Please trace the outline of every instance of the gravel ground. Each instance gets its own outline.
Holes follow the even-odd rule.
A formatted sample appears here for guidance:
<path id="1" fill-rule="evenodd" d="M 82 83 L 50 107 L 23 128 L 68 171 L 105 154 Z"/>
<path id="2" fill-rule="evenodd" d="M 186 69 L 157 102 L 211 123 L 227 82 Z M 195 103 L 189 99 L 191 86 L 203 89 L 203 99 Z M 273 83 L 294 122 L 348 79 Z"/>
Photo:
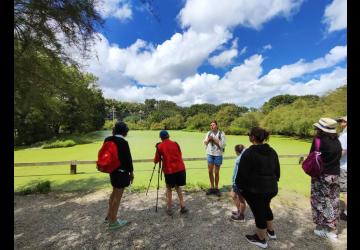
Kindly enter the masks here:
<path id="1" fill-rule="evenodd" d="M 245 234 L 254 233 L 254 221 L 251 211 L 247 209 L 245 222 L 235 222 L 230 219 L 231 212 L 234 207 L 227 192 L 223 190 L 222 197 L 208 196 L 202 191 L 185 193 L 186 204 L 190 211 L 187 215 L 179 215 L 178 196 L 173 194 L 175 214 L 171 218 L 165 214 L 165 203 L 164 190 L 160 189 L 159 195 L 158 213 L 155 212 L 156 190 L 150 191 L 147 196 L 143 193 L 133 193 L 127 190 L 124 194 L 120 207 L 119 214 L 121 218 L 132 222 L 128 225 L 116 231 L 109 231 L 104 222 L 110 190 L 103 190 L 94 192 L 60 193 L 52 193 L 41 195 L 14 196 L 14 233 L 15 249 L 261 249 L 246 242 Z M 278 196 L 274 198 L 271 205 L 274 213 L 274 225 L 278 240 L 268 242 L 270 249 L 346 249 L 347 235 L 347 222 L 339 221 L 339 243 L 332 243 L 313 234 L 314 225 L 311 219 L 310 203 L 308 199 L 295 193 L 285 193 L 281 190 Z"/>

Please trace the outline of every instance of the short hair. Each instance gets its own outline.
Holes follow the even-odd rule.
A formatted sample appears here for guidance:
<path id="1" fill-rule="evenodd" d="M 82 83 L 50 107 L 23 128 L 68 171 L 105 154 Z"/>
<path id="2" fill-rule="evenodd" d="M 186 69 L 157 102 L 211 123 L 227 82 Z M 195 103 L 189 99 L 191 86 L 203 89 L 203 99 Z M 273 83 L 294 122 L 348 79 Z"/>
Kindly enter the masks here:
<path id="1" fill-rule="evenodd" d="M 159 134 L 159 135 L 161 139 L 165 139 L 169 138 L 169 134 L 166 130 L 162 130 Z"/>
<path id="2" fill-rule="evenodd" d="M 244 150 L 245 146 L 242 144 L 237 144 L 236 146 L 235 144 L 235 148 L 234 146 L 235 151 L 239 153 L 239 154 Z"/>
<path id="3" fill-rule="evenodd" d="M 248 134 L 248 136 L 253 136 L 256 142 L 263 143 L 263 142 L 268 140 L 269 138 L 270 133 L 266 130 L 264 128 L 258 127 L 253 127 Z"/>
<path id="4" fill-rule="evenodd" d="M 113 129 L 113 135 L 115 135 L 119 134 L 124 136 L 125 135 L 126 135 L 129 130 L 129 129 L 126 123 L 125 123 L 121 121 L 120 122 L 116 122 L 116 123 Z"/>
<path id="5" fill-rule="evenodd" d="M 212 120 L 214 121 L 211 121 L 210 125 L 212 123 L 216 123 L 214 124 L 218 125 L 216 120 Z"/>

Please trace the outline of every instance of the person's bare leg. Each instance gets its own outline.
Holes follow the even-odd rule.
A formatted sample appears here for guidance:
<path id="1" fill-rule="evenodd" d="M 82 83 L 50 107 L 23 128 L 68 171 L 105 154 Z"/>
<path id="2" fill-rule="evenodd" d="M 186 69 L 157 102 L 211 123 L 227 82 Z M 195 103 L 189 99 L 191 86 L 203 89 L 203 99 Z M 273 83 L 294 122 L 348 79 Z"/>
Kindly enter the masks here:
<path id="1" fill-rule="evenodd" d="M 185 207 L 184 196 L 183 198 L 182 189 L 180 186 L 175 186 L 175 189 L 178 195 L 179 199 L 180 207 L 182 207 L 180 208 Z"/>
<path id="2" fill-rule="evenodd" d="M 266 237 L 266 229 L 261 229 L 256 227 L 256 233 L 260 240 L 264 240 Z"/>
<path id="3" fill-rule="evenodd" d="M 113 201 L 114 193 L 114 189 L 111 194 L 109 199 L 109 203 L 108 210 L 106 218 L 109 220 L 110 220 L 110 217 L 111 205 Z"/>
<path id="4" fill-rule="evenodd" d="M 209 164 L 208 167 L 208 171 L 209 175 L 210 185 L 213 190 L 214 187 L 214 172 L 213 174 L 214 170 L 214 166 L 213 164 Z"/>
<path id="5" fill-rule="evenodd" d="M 237 197 L 239 201 L 239 208 L 240 214 L 245 214 L 246 206 L 246 202 L 244 198 L 240 195 L 237 195 Z"/>
<path id="6" fill-rule="evenodd" d="M 117 188 L 113 188 L 113 197 L 111 205 L 110 214 L 110 221 L 111 223 L 115 223 L 117 219 L 117 215 L 120 203 L 124 189 L 124 188 L 119 189 Z"/>
<path id="7" fill-rule="evenodd" d="M 274 231 L 273 226 L 273 221 L 266 221 L 267 226 L 267 230 L 272 231 Z"/>
<path id="8" fill-rule="evenodd" d="M 166 185 L 166 193 L 167 201 L 166 199 L 167 205 L 167 209 L 171 209 L 172 207 L 172 190 L 170 186 Z"/>
<path id="9" fill-rule="evenodd" d="M 218 189 L 219 177 L 220 166 L 215 165 L 215 188 Z"/>
<path id="10" fill-rule="evenodd" d="M 235 206 L 236 206 L 238 214 L 239 213 L 240 213 L 241 206 L 240 204 L 240 200 L 238 199 L 238 195 L 233 191 L 232 190 L 231 195 Z"/>

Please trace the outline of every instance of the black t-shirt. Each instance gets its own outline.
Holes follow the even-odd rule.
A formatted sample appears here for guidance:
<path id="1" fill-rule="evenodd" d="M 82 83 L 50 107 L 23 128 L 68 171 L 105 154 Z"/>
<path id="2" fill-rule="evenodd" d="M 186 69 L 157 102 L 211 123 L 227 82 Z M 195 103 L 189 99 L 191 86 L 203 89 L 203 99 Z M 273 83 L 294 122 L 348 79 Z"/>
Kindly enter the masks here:
<path id="1" fill-rule="evenodd" d="M 324 166 L 324 170 L 323 174 L 338 175 L 340 174 L 340 161 L 342 149 L 340 141 L 336 138 L 332 139 L 326 136 L 322 136 L 321 138 L 320 136 L 320 145 L 321 159 L 322 159 L 324 163 L 323 168 Z M 312 144 L 310 152 L 314 151 L 315 149 L 315 139 L 314 137 Z"/>
<path id="2" fill-rule="evenodd" d="M 133 169 L 132 158 L 128 142 L 124 139 L 120 137 L 114 136 L 110 136 L 106 138 L 105 137 L 105 142 L 108 141 L 112 141 L 116 143 L 118 150 L 118 155 L 120 162 L 120 169 L 124 170 L 128 172 L 133 172 Z"/>

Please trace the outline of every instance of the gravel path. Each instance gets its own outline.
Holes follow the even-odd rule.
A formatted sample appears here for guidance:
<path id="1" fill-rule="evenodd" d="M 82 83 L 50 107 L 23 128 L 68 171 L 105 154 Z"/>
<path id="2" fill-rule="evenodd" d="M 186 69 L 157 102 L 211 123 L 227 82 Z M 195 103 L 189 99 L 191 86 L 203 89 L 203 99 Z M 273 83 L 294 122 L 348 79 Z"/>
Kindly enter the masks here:
<path id="1" fill-rule="evenodd" d="M 14 195 L 14 233 L 15 249 L 261 249 L 248 243 L 243 235 L 254 232 L 254 221 L 251 211 L 247 209 L 245 222 L 235 222 L 230 219 L 231 212 L 234 208 L 228 193 L 224 191 L 222 197 L 208 196 L 202 191 L 185 193 L 185 197 L 190 213 L 185 215 L 179 215 L 177 195 L 173 195 L 175 212 L 172 217 L 167 216 L 164 209 L 165 203 L 164 190 L 160 189 L 158 211 L 155 214 L 156 190 L 150 191 L 146 197 L 144 193 L 133 193 L 126 191 L 121 202 L 119 214 L 124 219 L 131 221 L 128 226 L 111 232 L 107 230 L 104 221 L 110 190 L 103 190 L 94 192 L 60 193 L 51 193 L 44 195 L 30 195 L 24 196 Z M 334 244 L 313 234 L 310 205 L 308 199 L 295 193 L 287 193 L 280 191 L 278 196 L 273 199 L 272 206 L 274 217 L 274 225 L 278 240 L 268 242 L 270 249 L 346 249 L 347 235 L 347 222 L 339 221 L 339 242 Z"/>

